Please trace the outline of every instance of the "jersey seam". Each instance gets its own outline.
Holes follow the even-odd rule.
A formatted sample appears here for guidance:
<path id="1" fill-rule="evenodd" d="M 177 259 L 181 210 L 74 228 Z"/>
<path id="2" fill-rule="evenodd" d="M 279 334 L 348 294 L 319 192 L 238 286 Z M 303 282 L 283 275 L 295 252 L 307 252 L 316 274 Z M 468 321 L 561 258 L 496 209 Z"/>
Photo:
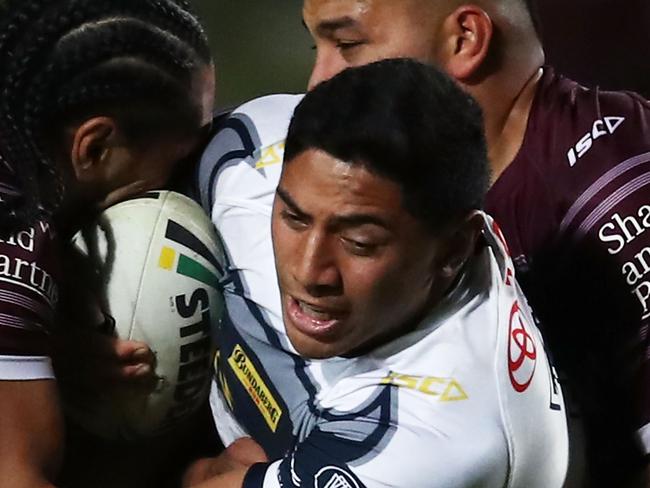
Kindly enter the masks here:
<path id="1" fill-rule="evenodd" d="M 135 304 L 129 326 L 128 340 L 133 340 L 134 327 L 138 310 L 138 303 L 140 303 L 140 297 L 146 273 L 142 271 L 138 284 L 137 293 L 135 299 Z M 163 215 L 163 208 L 167 202 L 170 193 L 166 193 L 162 202 L 158 210 L 158 213 L 154 227 L 154 231 L 158 231 L 158 227 Z M 152 235 L 148 245 L 145 259 L 143 263 L 143 271 L 150 258 L 152 250 L 154 246 L 154 236 Z"/>
<path id="2" fill-rule="evenodd" d="M 505 438 L 508 449 L 508 471 L 506 481 L 504 488 L 508 488 L 512 487 L 513 475 L 513 468 L 515 460 L 514 447 L 511 441 L 512 428 L 508 418 L 505 413 L 504 399 L 502 394 L 500 377 L 500 364 L 501 354 L 497 353 L 494 360 L 495 378 L 495 383 L 499 407 L 499 415 L 503 426 L 505 430 Z M 501 324 L 502 314 L 501 307 L 497 307 L 497 324 L 499 325 L 497 329 L 497 339 L 498 343 L 495 349 L 500 352 L 502 341 L 510 338 L 502 338 L 502 329 Z M 498 283 L 496 287 L 501 287 L 502 283 Z"/>

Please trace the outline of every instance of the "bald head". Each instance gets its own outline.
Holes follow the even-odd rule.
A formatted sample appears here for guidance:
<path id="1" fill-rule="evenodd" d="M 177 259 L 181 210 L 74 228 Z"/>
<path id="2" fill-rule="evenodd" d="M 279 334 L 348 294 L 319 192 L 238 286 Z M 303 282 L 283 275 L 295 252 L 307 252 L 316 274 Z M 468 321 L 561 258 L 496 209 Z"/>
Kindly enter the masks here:
<path id="1" fill-rule="evenodd" d="M 303 19 L 316 44 L 316 58 L 309 84 L 310 89 L 347 68 L 367 64 L 381 59 L 407 57 L 438 66 L 453 78 L 478 101 L 483 110 L 491 161 L 497 170 L 508 164 L 520 145 L 544 56 L 531 11 L 531 0 L 303 0 Z"/>
<path id="2" fill-rule="evenodd" d="M 521 69 L 528 73 L 542 64 L 541 48 L 530 10 L 529 0 L 304 0 L 303 17 L 306 25 L 316 42 L 317 57 L 310 83 L 311 87 L 347 68 L 391 57 L 409 57 L 440 66 L 462 84 L 473 86 L 487 76 L 499 75 L 500 70 Z M 504 66 L 514 62 L 516 66 Z"/>
<path id="3" fill-rule="evenodd" d="M 511 25 L 515 25 L 520 29 L 536 36 L 540 37 L 537 9 L 535 0 L 416 0 L 426 5 L 430 12 L 437 14 L 448 15 L 458 8 L 464 5 L 474 5 L 480 7 L 492 18 Z"/>

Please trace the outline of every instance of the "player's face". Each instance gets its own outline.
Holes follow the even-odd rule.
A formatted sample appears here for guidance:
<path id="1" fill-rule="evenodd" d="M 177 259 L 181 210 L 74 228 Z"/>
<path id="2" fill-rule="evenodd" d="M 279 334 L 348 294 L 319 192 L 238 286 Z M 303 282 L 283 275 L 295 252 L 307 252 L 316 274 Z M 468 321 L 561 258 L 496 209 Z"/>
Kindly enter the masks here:
<path id="1" fill-rule="evenodd" d="M 322 358 L 360 354 L 403 333 L 419 320 L 439 286 L 434 265 L 440 246 L 438 239 L 402 207 L 400 187 L 393 181 L 371 173 L 359 165 L 349 165 L 319 150 L 308 150 L 285 165 L 274 203 L 272 222 L 273 241 L 286 330 L 293 345 L 301 355 L 313 358 Z"/>
<path id="2" fill-rule="evenodd" d="M 193 102 L 201 108 L 201 128 L 190 134 L 167 135 L 139 144 L 117 141 L 111 149 L 112 156 L 101 173 L 89 182 L 91 187 L 99 188 L 93 193 L 89 193 L 87 198 L 96 202 L 96 206 L 101 209 L 150 190 L 163 188 L 177 169 L 183 164 L 191 164 L 190 158 L 200 149 L 209 129 L 212 115 L 215 86 L 213 66 L 207 66 L 196 73 L 191 93 Z M 97 184 L 97 179 L 101 179 L 101 184 Z"/>
<path id="3" fill-rule="evenodd" d="M 441 16 L 434 11 L 427 0 L 304 0 L 303 9 L 303 20 L 315 42 L 316 57 L 309 83 L 310 90 L 319 83 L 332 77 L 346 68 L 365 64 L 382 59 L 397 57 L 407 57 L 414 58 L 426 63 L 435 63 L 437 56 L 436 33 L 439 27 Z"/>

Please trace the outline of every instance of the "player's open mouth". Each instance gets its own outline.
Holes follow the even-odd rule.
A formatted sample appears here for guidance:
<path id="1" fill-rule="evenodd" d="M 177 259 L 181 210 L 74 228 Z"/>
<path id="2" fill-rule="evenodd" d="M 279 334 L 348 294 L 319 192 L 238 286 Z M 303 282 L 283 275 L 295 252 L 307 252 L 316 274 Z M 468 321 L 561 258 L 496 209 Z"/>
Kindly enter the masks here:
<path id="1" fill-rule="evenodd" d="M 288 315 L 293 325 L 300 331 L 305 334 L 312 336 L 331 336 L 339 327 L 345 314 L 340 311 L 326 308 L 287 296 L 287 309 Z"/>

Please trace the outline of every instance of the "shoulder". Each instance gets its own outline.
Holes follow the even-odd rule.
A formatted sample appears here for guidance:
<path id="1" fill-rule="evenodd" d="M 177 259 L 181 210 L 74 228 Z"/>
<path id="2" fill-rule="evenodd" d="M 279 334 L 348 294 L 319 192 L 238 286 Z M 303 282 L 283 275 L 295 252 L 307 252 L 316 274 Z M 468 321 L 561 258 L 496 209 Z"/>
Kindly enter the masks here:
<path id="1" fill-rule="evenodd" d="M 228 114 L 222 116 L 217 119 L 213 137 L 202 154 L 199 165 L 198 178 L 201 202 L 206 210 L 212 210 L 217 192 L 217 185 L 225 186 L 231 181 L 249 188 L 250 182 L 241 173 L 249 173 L 253 180 L 257 179 L 252 172 L 262 170 L 275 165 L 281 167 L 285 137 L 295 108 L 303 96 L 279 94 L 262 97 L 245 103 Z M 236 172 L 231 168 L 239 168 Z M 262 176 L 267 171 L 261 171 Z"/>
<path id="2" fill-rule="evenodd" d="M 302 94 L 273 94 L 254 99 L 243 104 L 234 110 L 232 113 L 235 117 L 244 115 L 250 117 L 254 122 L 271 127 L 271 122 L 276 122 L 284 120 L 289 121 L 295 108 L 305 95 Z"/>
<path id="3" fill-rule="evenodd" d="M 635 93 L 620 91 L 616 92 L 584 87 L 551 71 L 540 82 L 529 120 L 527 133 L 521 155 L 530 157 L 537 152 L 540 161 L 550 155 L 547 165 L 556 165 L 563 170 L 589 174 L 650 149 L 650 103 Z"/>
<path id="4" fill-rule="evenodd" d="M 503 227 L 516 258 L 524 254 L 529 260 L 541 249 L 551 244 L 569 227 L 586 203 L 601 201 L 607 197 L 607 187 L 615 191 L 619 183 L 624 185 L 627 178 L 643 170 L 643 164 L 650 170 L 650 103 L 638 95 L 630 92 L 611 92 L 587 88 L 556 74 L 550 68 L 539 83 L 522 146 L 511 164 L 498 179 L 488 194 L 487 207 Z M 619 181 L 613 185 L 607 184 L 614 179 Z M 645 159 L 647 163 L 640 163 L 639 159 Z"/>
<path id="5" fill-rule="evenodd" d="M 285 139 L 288 127 L 295 108 L 302 99 L 304 95 L 275 94 L 258 98 L 245 103 L 232 111 L 229 115 L 220 119 L 216 129 L 216 133 L 211 144 L 206 148 L 206 153 L 220 149 L 219 145 L 224 143 L 229 131 L 235 131 L 243 146 L 251 146 L 257 148 Z"/>
<path id="6" fill-rule="evenodd" d="M 438 487 L 465 486 L 504 486 L 508 467 L 507 447 L 492 408 L 484 405 L 483 410 L 478 410 L 479 392 L 463 380 L 464 376 L 438 364 L 436 371 L 425 371 L 419 367 L 407 368 L 386 361 L 377 369 L 366 371 L 368 365 L 377 361 L 371 358 L 367 364 L 358 364 L 358 375 L 346 368 L 346 375 L 334 383 L 318 404 L 319 417 L 310 431 L 296 446 L 292 453 L 278 464 L 272 478 L 279 479 L 282 486 L 294 486 L 292 479 L 304 480 L 302 486 L 327 486 L 333 480 L 340 482 L 339 486 L 377 487 L 382 486 L 429 487 L 433 476 Z"/>

